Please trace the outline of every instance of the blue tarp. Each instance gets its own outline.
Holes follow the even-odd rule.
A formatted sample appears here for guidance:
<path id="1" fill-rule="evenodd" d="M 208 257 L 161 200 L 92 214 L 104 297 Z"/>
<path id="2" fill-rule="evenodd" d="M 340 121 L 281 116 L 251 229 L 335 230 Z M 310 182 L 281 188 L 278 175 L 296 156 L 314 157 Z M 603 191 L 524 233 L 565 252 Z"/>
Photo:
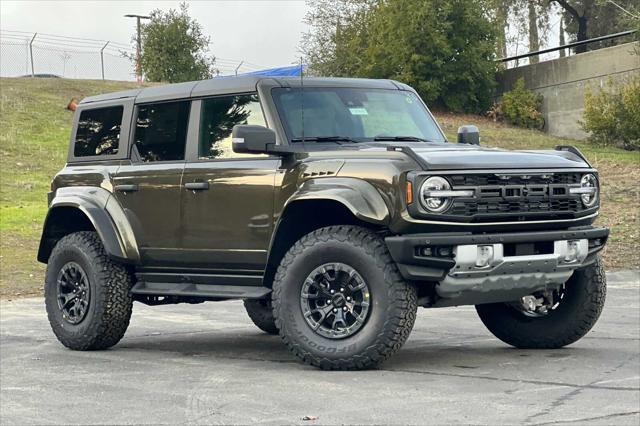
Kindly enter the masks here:
<path id="1" fill-rule="evenodd" d="M 301 72 L 301 69 L 305 69 L 303 64 L 302 68 L 299 64 L 294 66 L 280 67 L 262 70 L 245 73 L 239 75 L 247 76 L 251 75 L 258 76 L 300 76 Z"/>

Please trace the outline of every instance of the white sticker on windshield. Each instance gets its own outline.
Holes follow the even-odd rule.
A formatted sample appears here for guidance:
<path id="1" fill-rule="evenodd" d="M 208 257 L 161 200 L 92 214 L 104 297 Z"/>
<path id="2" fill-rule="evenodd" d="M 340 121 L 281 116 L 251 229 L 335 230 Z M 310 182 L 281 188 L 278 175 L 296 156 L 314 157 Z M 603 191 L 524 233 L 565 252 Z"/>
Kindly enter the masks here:
<path id="1" fill-rule="evenodd" d="M 366 109 L 361 107 L 353 107 L 348 109 L 352 115 L 368 115 L 368 113 Z"/>

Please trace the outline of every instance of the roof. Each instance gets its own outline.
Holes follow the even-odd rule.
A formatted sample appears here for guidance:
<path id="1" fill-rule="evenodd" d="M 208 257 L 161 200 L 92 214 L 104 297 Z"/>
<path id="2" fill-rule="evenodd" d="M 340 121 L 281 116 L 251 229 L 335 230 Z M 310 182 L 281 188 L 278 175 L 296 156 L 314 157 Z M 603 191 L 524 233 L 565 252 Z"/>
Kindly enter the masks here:
<path id="1" fill-rule="evenodd" d="M 410 89 L 409 86 L 389 80 L 382 80 L 347 78 L 311 77 L 279 77 L 255 75 L 244 75 L 240 76 L 231 76 L 217 77 L 206 80 L 188 82 L 149 87 L 109 93 L 84 98 L 80 104 L 127 98 L 135 98 L 136 103 L 152 102 L 193 97 L 198 97 L 251 92 L 255 91 L 258 83 L 263 80 L 271 80 L 275 86 L 290 87 L 300 87 L 303 83 L 304 87 L 358 87 L 390 89 Z"/>

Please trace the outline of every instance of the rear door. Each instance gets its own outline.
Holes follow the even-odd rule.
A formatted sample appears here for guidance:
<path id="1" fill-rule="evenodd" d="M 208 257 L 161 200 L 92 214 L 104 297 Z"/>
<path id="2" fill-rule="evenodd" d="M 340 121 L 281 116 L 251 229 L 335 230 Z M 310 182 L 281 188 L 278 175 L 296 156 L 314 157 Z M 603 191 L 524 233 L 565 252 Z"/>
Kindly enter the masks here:
<path id="1" fill-rule="evenodd" d="M 184 170 L 182 198 L 183 219 L 182 247 L 187 255 L 182 257 L 188 267 L 214 269 L 218 272 L 261 273 L 266 265 L 268 247 L 273 226 L 274 178 L 280 162 L 280 157 L 252 154 L 235 154 L 231 147 L 231 134 L 234 124 L 250 124 L 265 125 L 265 119 L 256 94 L 239 94 L 213 97 L 195 101 L 191 113 L 200 117 L 197 138 L 191 138 L 188 150 L 189 161 Z"/>
<path id="2" fill-rule="evenodd" d="M 184 165 L 190 106 L 190 100 L 143 104 L 136 106 L 132 136 L 131 161 L 119 168 L 114 179 L 114 194 L 124 209 L 137 241 L 144 266 L 171 266 L 180 253 L 180 223 L 181 182 Z"/>

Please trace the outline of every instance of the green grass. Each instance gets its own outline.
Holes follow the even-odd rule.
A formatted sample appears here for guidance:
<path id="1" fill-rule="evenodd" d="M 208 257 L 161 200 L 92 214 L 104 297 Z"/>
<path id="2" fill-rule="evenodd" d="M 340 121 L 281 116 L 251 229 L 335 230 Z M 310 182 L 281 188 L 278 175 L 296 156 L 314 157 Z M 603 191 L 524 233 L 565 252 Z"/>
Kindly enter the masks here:
<path id="1" fill-rule="evenodd" d="M 74 97 L 78 99 L 91 95 L 136 87 L 135 83 L 58 79 L 0 78 L 0 297 L 40 294 L 44 266 L 36 262 L 35 257 L 43 220 L 47 211 L 46 197 L 52 177 L 64 166 L 73 112 L 66 110 L 67 103 Z M 435 113 L 451 141 L 455 141 L 456 128 L 463 124 L 474 123 L 480 126 L 483 145 L 524 149 L 551 148 L 559 144 L 573 144 L 583 151 L 600 170 L 603 182 L 603 206 L 599 222 L 614 228 L 606 255 L 608 266 L 616 268 L 638 267 L 639 220 L 638 215 L 640 170 L 640 153 L 623 151 L 619 149 L 595 147 L 586 143 L 551 137 L 541 132 L 519 129 L 493 122 L 482 117 Z"/>
<path id="2" fill-rule="evenodd" d="M 73 113 L 65 108 L 72 97 L 80 99 L 90 95 L 136 87 L 133 83 L 59 79 L 0 78 L 0 231 L 1 235 L 0 256 L 0 295 L 5 296 L 18 293 L 31 294 L 36 293 L 42 281 L 43 267 L 34 260 L 42 224 L 47 210 L 46 194 L 49 190 L 51 178 L 64 166 L 66 156 Z"/>

